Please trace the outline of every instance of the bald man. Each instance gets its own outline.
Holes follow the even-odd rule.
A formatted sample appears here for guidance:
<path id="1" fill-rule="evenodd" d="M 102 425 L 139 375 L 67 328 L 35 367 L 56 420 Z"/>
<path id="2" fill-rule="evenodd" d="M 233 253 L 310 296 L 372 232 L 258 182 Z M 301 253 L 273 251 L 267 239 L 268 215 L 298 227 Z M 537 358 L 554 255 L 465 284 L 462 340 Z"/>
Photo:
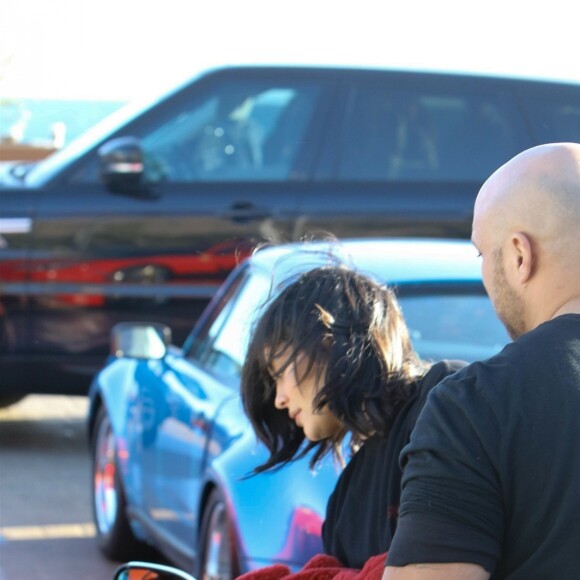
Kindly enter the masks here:
<path id="1" fill-rule="evenodd" d="M 389 553 L 383 580 L 526 579 L 580 579 L 580 355 L 580 144 L 561 143 L 538 146 L 519 154 L 494 173 L 481 188 L 474 207 L 472 240 L 481 256 L 484 284 L 498 314 L 514 341 L 488 361 L 473 363 L 434 388 L 401 459 L 405 466 L 398 526 Z"/>

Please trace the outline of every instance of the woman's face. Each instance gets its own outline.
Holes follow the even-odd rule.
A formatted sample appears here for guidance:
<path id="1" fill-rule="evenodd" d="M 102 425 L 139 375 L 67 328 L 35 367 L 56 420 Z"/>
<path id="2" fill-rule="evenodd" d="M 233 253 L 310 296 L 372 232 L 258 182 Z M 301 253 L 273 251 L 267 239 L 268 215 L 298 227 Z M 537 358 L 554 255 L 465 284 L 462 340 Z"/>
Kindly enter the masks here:
<path id="1" fill-rule="evenodd" d="M 306 438 L 311 441 L 317 441 L 328 438 L 338 433 L 342 429 L 342 424 L 326 406 L 317 412 L 313 410 L 313 401 L 322 383 L 317 381 L 316 372 L 311 372 L 309 376 L 304 376 L 309 360 L 304 356 L 298 357 L 296 362 L 289 365 L 283 369 L 287 359 L 282 355 L 274 359 L 270 371 L 276 386 L 276 395 L 274 403 L 277 409 L 287 409 L 290 417 L 297 425 L 303 429 Z"/>

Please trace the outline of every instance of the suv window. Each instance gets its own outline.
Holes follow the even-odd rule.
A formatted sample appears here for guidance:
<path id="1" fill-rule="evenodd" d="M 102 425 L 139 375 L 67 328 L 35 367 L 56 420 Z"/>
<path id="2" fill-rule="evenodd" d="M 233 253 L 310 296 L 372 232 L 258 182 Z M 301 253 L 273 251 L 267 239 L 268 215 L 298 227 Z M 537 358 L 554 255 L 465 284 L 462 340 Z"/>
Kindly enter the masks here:
<path id="1" fill-rule="evenodd" d="M 339 174 L 342 179 L 363 180 L 420 180 L 439 181 L 462 180 L 483 180 L 494 170 L 526 146 L 527 142 L 519 115 L 508 97 L 500 94 L 486 95 L 453 91 L 400 90 L 387 88 L 379 91 L 376 86 L 360 88 L 352 97 L 349 117 L 345 133 L 348 137 L 341 153 Z"/>
<path id="2" fill-rule="evenodd" d="M 227 181 L 284 180 L 289 178 L 301 145 L 306 139 L 319 91 L 313 86 L 266 86 L 262 83 L 230 81 L 219 85 L 197 102 L 191 102 L 171 111 L 171 116 L 163 120 L 139 137 L 146 157 L 146 172 L 148 180 L 182 182 L 207 181 Z"/>
<path id="3" fill-rule="evenodd" d="M 304 178 L 294 170 L 305 144 L 309 139 L 309 132 L 322 92 L 320 84 L 298 82 L 294 83 L 266 84 L 262 81 L 246 81 L 227 79 L 213 85 L 202 93 L 184 92 L 152 109 L 143 119 L 139 119 L 123 133 L 139 138 L 145 159 L 145 175 L 148 182 L 188 183 L 214 181 L 279 181 Z M 95 157 L 72 174 L 72 182 L 93 182 L 99 179 L 98 159 Z"/>
<path id="4" fill-rule="evenodd" d="M 568 142 L 580 142 L 580 94 L 576 92 L 572 94 L 553 96 L 545 96 L 541 94 L 533 95 L 526 94 L 524 98 L 524 106 L 529 115 L 535 137 L 539 143 Z"/>

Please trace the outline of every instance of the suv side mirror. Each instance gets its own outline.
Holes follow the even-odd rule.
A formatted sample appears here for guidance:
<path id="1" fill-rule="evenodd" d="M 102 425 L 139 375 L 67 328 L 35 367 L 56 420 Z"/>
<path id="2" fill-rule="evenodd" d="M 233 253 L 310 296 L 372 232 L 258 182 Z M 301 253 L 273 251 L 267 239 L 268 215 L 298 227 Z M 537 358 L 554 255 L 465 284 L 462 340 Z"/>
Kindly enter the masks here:
<path id="1" fill-rule="evenodd" d="M 178 569 L 168 566 L 144 562 L 130 562 L 121 566 L 115 571 L 114 580 L 195 580 L 194 577 Z"/>
<path id="2" fill-rule="evenodd" d="M 102 145 L 98 150 L 101 178 L 108 189 L 113 192 L 129 195 L 143 196 L 144 190 L 144 158 L 139 139 L 132 137 L 121 137 L 109 141 Z"/>

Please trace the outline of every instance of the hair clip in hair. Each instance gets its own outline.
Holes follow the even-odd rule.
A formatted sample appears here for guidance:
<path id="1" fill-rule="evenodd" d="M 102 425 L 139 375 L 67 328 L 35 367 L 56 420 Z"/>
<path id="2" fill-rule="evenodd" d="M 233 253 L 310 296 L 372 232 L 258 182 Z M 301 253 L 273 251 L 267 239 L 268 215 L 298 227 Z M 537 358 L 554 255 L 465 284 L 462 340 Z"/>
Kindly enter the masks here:
<path id="1" fill-rule="evenodd" d="M 329 329 L 332 330 L 332 326 L 334 325 L 335 321 L 334 317 L 317 303 L 315 303 L 315 307 L 319 310 L 319 319 L 321 323 Z"/>
<path id="2" fill-rule="evenodd" d="M 315 305 L 319 312 L 319 320 L 325 327 L 332 331 L 345 333 L 349 334 L 355 332 L 359 332 L 366 333 L 368 330 L 369 324 L 365 322 L 355 322 L 357 323 L 349 322 L 345 323 L 336 320 L 332 314 L 331 314 L 318 304 L 316 303 Z"/>

